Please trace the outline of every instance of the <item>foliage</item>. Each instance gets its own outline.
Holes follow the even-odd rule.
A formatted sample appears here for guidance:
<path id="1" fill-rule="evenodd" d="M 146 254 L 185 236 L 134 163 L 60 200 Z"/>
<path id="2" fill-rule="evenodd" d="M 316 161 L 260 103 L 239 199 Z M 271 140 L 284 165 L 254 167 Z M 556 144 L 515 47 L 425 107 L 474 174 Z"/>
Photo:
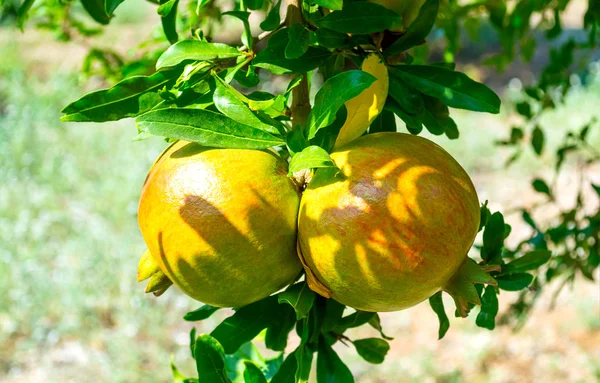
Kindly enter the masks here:
<path id="1" fill-rule="evenodd" d="M 569 1 L 481 1 L 464 4 L 454 0 L 426 0 L 414 22 L 401 34 L 386 30 L 401 20 L 400 14 L 364 0 L 289 2 L 285 20 L 281 16 L 281 1 L 242 0 L 233 4 L 233 10 L 222 12 L 217 1 L 199 0 L 190 5 L 171 0 L 156 2 L 165 38 L 151 42 L 137 59 L 129 63 L 110 50 L 91 50 L 83 68 L 92 68 L 95 61 L 100 62 L 104 75 L 116 85 L 87 95 L 63 108 L 63 121 L 111 121 L 135 116 L 140 140 L 151 135 L 184 139 L 216 147 L 261 149 L 275 146 L 290 159 L 290 172 L 335 166 L 328 156 L 348 114 L 345 104 L 361 96 L 378 78 L 358 68 L 369 55 L 377 55 L 387 68 L 390 86 L 383 112 L 372 123 L 367 133 L 390 129 L 395 114 L 411 134 L 419 134 L 424 128 L 432 134 L 457 139 L 460 133 L 449 112 L 449 107 L 498 114 L 501 101 L 493 91 L 454 68 L 454 58 L 460 51 L 462 30 L 474 37 L 485 22 L 496 32 L 503 50 L 483 62 L 501 70 L 518 58 L 530 62 L 536 47 L 536 32 L 543 31 L 547 39 L 555 40 L 562 34 L 561 17 Z M 600 198 L 600 185 L 592 184 L 586 171 L 600 160 L 600 152 L 586 142 L 597 121 L 591 121 L 577 132 L 570 132 L 557 152 L 554 181 L 534 179 L 531 186 L 548 199 L 536 209 L 552 205 L 561 209 L 554 224 L 546 228 L 534 221 L 531 212 L 523 208 L 523 219 L 532 229 L 532 235 L 512 249 L 504 245 L 511 229 L 500 212 L 491 212 L 485 203 L 481 208 L 482 243 L 474 247 L 479 250 L 478 267 L 495 279 L 497 286 L 476 284 L 479 280 L 462 280 L 469 302 L 457 302 L 456 315 L 466 316 L 477 301 L 481 303 L 475 324 L 491 331 L 499 321 L 522 325 L 544 285 L 556 279 L 571 283 L 578 274 L 591 280 L 600 263 L 600 212 L 583 212 L 583 198 Z M 352 343 L 360 356 L 370 363 L 382 363 L 389 348 L 376 313 L 359 312 L 346 313 L 342 304 L 313 293 L 302 280 L 278 294 L 239 309 L 209 334 L 192 335 L 190 347 L 200 378 L 185 378 L 172 365 L 175 382 L 229 382 L 307 382 L 315 352 L 318 381 L 353 381 L 352 375 L 331 346 L 337 342 Z M 546 111 L 561 103 L 571 86 L 571 75 L 597 45 L 600 22 L 600 4 L 590 0 L 583 21 L 586 39 L 569 39 L 550 51 L 550 62 L 536 83 L 526 86 L 522 100 L 515 107 L 522 120 L 500 144 L 515 149 L 506 166 L 516 161 L 527 145 L 538 155 L 544 153 L 544 132 L 537 121 Z M 83 0 L 79 3 L 50 0 L 2 1 L 2 16 L 13 15 L 21 28 L 27 20 L 40 27 L 58 31 L 62 39 L 101 33 L 92 23 L 108 25 L 121 0 Z M 578 155 L 580 180 L 575 207 L 562 210 L 555 199 L 557 179 L 567 155 Z M 225 17 L 239 19 L 244 31 L 237 46 L 213 42 L 210 35 Z M 259 71 L 289 77 L 289 87 L 281 95 L 255 90 L 260 83 Z M 381 331 L 381 338 L 350 340 L 343 334 L 347 329 L 367 324 Z M 440 321 L 439 338 L 443 338 L 449 326 L 440 291 L 429 300 Z M 500 291 L 520 291 L 519 298 L 502 318 L 496 318 Z M 435 62 L 429 52 L 429 39 L 440 33 L 445 37 L 443 62 Z M 282 353 L 274 359 L 264 359 L 250 341 L 265 330 L 265 347 Z M 265 11 L 260 36 L 253 36 L 248 19 L 252 12 Z M 308 104 L 308 91 L 317 72 L 324 80 L 311 108 Z M 217 309 L 205 306 L 185 316 L 187 321 L 206 319 Z M 289 334 L 294 328 L 301 342 L 294 351 L 284 356 Z"/>

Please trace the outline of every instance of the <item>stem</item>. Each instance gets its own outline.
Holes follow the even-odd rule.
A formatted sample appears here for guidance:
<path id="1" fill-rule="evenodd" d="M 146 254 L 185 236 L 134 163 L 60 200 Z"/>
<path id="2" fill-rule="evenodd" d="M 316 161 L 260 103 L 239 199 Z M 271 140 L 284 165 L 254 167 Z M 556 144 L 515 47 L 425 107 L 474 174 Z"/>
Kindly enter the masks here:
<path id="1" fill-rule="evenodd" d="M 305 74 L 299 85 L 292 90 L 291 118 L 292 124 L 292 129 L 298 129 L 298 127 L 306 127 L 307 119 L 311 109 L 309 95 L 308 79 Z M 289 26 L 296 23 L 305 23 L 302 13 L 302 0 L 286 0 L 287 4 L 286 24 Z"/>
<path id="2" fill-rule="evenodd" d="M 246 37 L 246 45 L 248 46 L 248 50 L 252 52 L 253 50 L 253 45 L 254 41 L 248 20 L 244 20 L 243 22 L 244 26 L 244 34 Z M 240 3 L 240 9 L 245 12 L 247 11 L 247 7 L 244 1 L 245 0 L 241 0 Z"/>

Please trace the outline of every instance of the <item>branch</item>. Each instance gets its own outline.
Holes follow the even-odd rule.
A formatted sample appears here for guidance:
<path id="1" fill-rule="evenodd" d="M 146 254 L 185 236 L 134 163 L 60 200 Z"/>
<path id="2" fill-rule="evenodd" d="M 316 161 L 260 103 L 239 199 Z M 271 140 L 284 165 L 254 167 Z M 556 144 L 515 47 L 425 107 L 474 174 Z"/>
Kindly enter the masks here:
<path id="1" fill-rule="evenodd" d="M 307 119 L 311 109 L 309 95 L 308 79 L 305 74 L 299 85 L 292 90 L 291 118 L 292 124 L 292 129 L 297 129 L 298 126 L 306 127 Z M 286 24 L 289 26 L 296 23 L 306 23 L 302 14 L 302 0 L 287 0 Z"/>

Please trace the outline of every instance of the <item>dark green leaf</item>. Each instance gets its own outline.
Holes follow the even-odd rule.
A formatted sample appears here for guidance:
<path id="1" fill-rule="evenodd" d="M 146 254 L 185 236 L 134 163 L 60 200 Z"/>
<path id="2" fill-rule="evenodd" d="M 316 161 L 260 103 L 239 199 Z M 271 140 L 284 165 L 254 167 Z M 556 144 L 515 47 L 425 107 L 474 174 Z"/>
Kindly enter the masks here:
<path id="1" fill-rule="evenodd" d="M 377 338 L 366 338 L 368 339 L 355 340 L 353 343 L 359 355 L 368 362 L 374 364 L 379 364 L 383 363 L 386 355 L 390 348 L 389 344 L 385 340 Z"/>
<path id="2" fill-rule="evenodd" d="M 183 319 L 187 321 L 200 321 L 208 318 L 215 312 L 220 309 L 219 307 L 215 307 L 210 305 L 204 305 L 195 311 L 189 312 L 185 315 Z"/>
<path id="3" fill-rule="evenodd" d="M 292 157 L 289 167 L 289 173 L 291 174 L 304 169 L 308 169 L 332 167 L 337 167 L 325 149 L 314 145 L 306 148 Z"/>
<path id="4" fill-rule="evenodd" d="M 61 121 L 95 122 L 114 121 L 124 118 L 137 116 L 150 110 L 162 101 L 157 91 L 173 81 L 179 73 L 178 71 L 166 71 L 156 73 L 151 76 L 134 76 L 125 79 L 110 88 L 89 93 L 78 100 L 68 105 L 61 112 L 66 115 L 61 117 Z"/>
<path id="5" fill-rule="evenodd" d="M 497 261 L 503 246 L 504 238 L 504 218 L 500 212 L 496 212 L 489 217 L 483 233 L 483 246 L 481 254 L 482 255 L 482 259 L 488 263 Z"/>
<path id="6" fill-rule="evenodd" d="M 345 307 L 346 306 L 342 304 L 333 299 L 328 299 L 326 305 L 325 314 L 321 328 L 324 333 L 330 332 L 335 328 L 342 317 Z"/>
<path id="7" fill-rule="evenodd" d="M 157 13 L 162 17 L 163 17 L 169 14 L 177 0 L 170 0 L 161 4 L 157 9 Z"/>
<path id="8" fill-rule="evenodd" d="M 476 319 L 476 325 L 480 327 L 485 328 L 492 330 L 495 328 L 495 318 L 498 312 L 498 300 L 495 288 L 489 285 L 485 287 L 485 291 L 481 297 L 481 303 L 482 303 L 480 311 Z"/>
<path id="9" fill-rule="evenodd" d="M 307 136 L 308 140 L 311 140 L 321 128 L 327 127 L 335 121 L 337 111 L 349 100 L 357 96 L 370 86 L 377 79 L 369 73 L 358 70 L 351 70 L 339 74 L 328 79 L 317 93 L 315 97 L 315 104 L 308 117 Z"/>
<path id="10" fill-rule="evenodd" d="M 440 291 L 435 294 L 429 298 L 429 302 L 431 307 L 436 314 L 439 322 L 438 339 L 442 339 L 445 335 L 450 327 L 450 323 L 445 311 L 442 296 L 442 292 Z"/>
<path id="11" fill-rule="evenodd" d="M 296 354 L 295 356 L 296 350 L 288 355 L 279 369 L 270 382 L 271 383 L 294 383 L 296 382 L 295 378 L 298 367 L 297 363 Z"/>
<path id="12" fill-rule="evenodd" d="M 337 32 L 324 28 L 319 28 L 316 32 L 316 36 L 318 45 L 331 49 L 340 49 L 348 46 L 350 39 L 348 35 L 343 33 Z"/>
<path id="13" fill-rule="evenodd" d="M 309 379 L 312 361 L 313 357 L 313 353 L 307 345 L 301 344 L 294 353 L 296 357 L 297 364 L 297 368 L 295 376 L 295 383 L 307 383 Z"/>
<path id="14" fill-rule="evenodd" d="M 200 14 L 200 9 L 209 4 L 212 0 L 197 0 L 196 14 Z"/>
<path id="15" fill-rule="evenodd" d="M 334 122 L 325 129 L 319 130 L 311 141 L 312 144 L 324 148 L 328 152 L 332 151 L 340 131 L 344 124 L 347 118 L 347 110 L 344 104 L 338 111 L 335 118 Z"/>
<path id="16" fill-rule="evenodd" d="M 399 77 L 409 85 L 421 92 L 430 96 L 441 100 L 450 107 L 475 111 L 494 113 L 499 113 L 500 103 L 499 97 L 488 87 L 469 78 L 466 74 L 437 66 L 417 65 L 402 65 L 389 68 L 391 74 Z"/>
<path id="17" fill-rule="evenodd" d="M 89 15 L 96 21 L 101 24 L 107 25 L 112 17 L 106 12 L 105 4 L 104 0 L 81 0 L 82 5 Z"/>
<path id="18" fill-rule="evenodd" d="M 341 10 L 343 5 L 343 0 L 311 0 L 310 3 L 313 3 L 325 8 L 327 8 L 333 10 Z"/>
<path id="19" fill-rule="evenodd" d="M 358 311 L 352 314 L 342 318 L 334 329 L 334 332 L 340 334 L 344 333 L 347 329 L 361 326 L 367 323 L 377 314 L 372 312 Z"/>
<path id="20" fill-rule="evenodd" d="M 352 2 L 345 5 L 342 10 L 335 11 L 330 13 L 316 22 L 318 26 L 343 33 L 360 34 L 369 34 L 383 31 L 390 28 L 394 25 L 399 23 L 401 19 L 399 15 L 391 10 L 386 8 L 381 5 L 369 2 Z"/>
<path id="21" fill-rule="evenodd" d="M 532 187 L 538 192 L 551 196 L 551 192 L 549 187 L 545 181 L 541 179 L 535 179 L 532 183 Z"/>
<path id="22" fill-rule="evenodd" d="M 384 109 L 392 112 L 399 117 L 400 117 L 405 124 L 408 131 L 412 134 L 419 134 L 422 130 L 422 122 L 420 116 L 413 116 L 406 113 L 392 97 L 388 97 L 385 104 Z"/>
<path id="23" fill-rule="evenodd" d="M 342 361 L 337 354 L 325 340 L 324 338 L 321 338 L 319 343 L 317 361 L 317 383 L 354 383 L 354 379 L 352 374 L 348 367 Z"/>
<path id="24" fill-rule="evenodd" d="M 213 97 L 214 102 L 217 109 L 226 116 L 237 122 L 268 133 L 276 135 L 280 135 L 278 129 L 261 121 L 240 98 L 244 97 L 232 87 L 225 84 L 217 80 L 216 83 L 216 88 Z"/>
<path id="25" fill-rule="evenodd" d="M 208 110 L 196 109 L 178 109 L 163 109 L 147 113 L 137 118 L 136 123 L 140 131 L 155 135 L 185 140 L 195 142 L 205 146 L 228 148 L 251 149 L 263 149 L 282 144 L 282 140 L 265 132 L 237 122 L 223 115 Z"/>
<path id="26" fill-rule="evenodd" d="M 225 369 L 224 354 L 223 348 L 217 340 L 208 334 L 202 334 L 196 339 L 195 349 L 196 365 L 199 376 L 199 381 L 206 383 L 228 383 L 232 381 L 228 377 Z"/>
<path id="27" fill-rule="evenodd" d="M 268 327 L 272 321 L 277 320 L 281 310 L 276 296 L 269 297 L 238 309 L 235 314 L 227 318 L 216 327 L 211 333 L 223 346 L 226 354 L 231 354 L 240 348 L 243 344 L 252 340 L 264 329 Z"/>
<path id="28" fill-rule="evenodd" d="M 527 102 L 519 102 L 521 103 L 517 103 L 516 108 L 517 112 L 528 119 L 532 117 L 531 105 Z"/>
<path id="29" fill-rule="evenodd" d="M 543 265 L 550 260 L 552 252 L 548 250 L 534 250 L 529 252 L 523 256 L 512 261 L 507 264 L 502 266 L 502 275 L 515 273 L 527 271 L 536 269 Z"/>
<path id="30" fill-rule="evenodd" d="M 293 156 L 300 152 L 309 146 L 302 129 L 295 129 L 288 133 L 286 140 L 286 144 L 291 156 Z"/>
<path id="31" fill-rule="evenodd" d="M 183 40 L 169 47 L 159 58 L 156 65 L 157 70 L 168 67 L 175 66 L 186 60 L 197 61 L 201 61 L 219 59 L 235 58 L 244 54 L 235 48 L 225 44 L 194 40 Z"/>
<path id="32" fill-rule="evenodd" d="M 397 130 L 395 117 L 392 111 L 387 110 L 383 110 L 376 118 L 370 126 L 369 133 L 386 132 L 396 132 Z"/>
<path id="33" fill-rule="evenodd" d="M 383 331 L 382 325 L 381 324 L 381 320 L 378 314 L 377 313 L 369 320 L 368 324 L 375 329 L 379 331 L 381 337 L 386 340 L 393 340 L 393 338 L 386 335 Z"/>
<path id="34" fill-rule="evenodd" d="M 267 383 L 267 379 L 265 377 L 263 373 L 256 364 L 250 361 L 244 361 L 245 368 L 243 376 L 244 376 L 244 383 Z"/>
<path id="35" fill-rule="evenodd" d="M 192 358 L 193 356 L 194 358 L 194 352 L 196 336 L 196 330 L 194 326 L 190 332 L 190 341 L 189 346 Z"/>
<path id="36" fill-rule="evenodd" d="M 600 196 L 600 185 L 591 184 L 592 187 L 599 196 Z"/>
<path id="37" fill-rule="evenodd" d="M 423 100 L 420 93 L 410 86 L 392 71 L 389 80 L 389 94 L 398 104 L 402 108 L 404 112 L 410 115 L 418 115 L 423 110 L 424 106 Z"/>
<path id="38" fill-rule="evenodd" d="M 498 283 L 498 287 L 503 290 L 510 291 L 518 291 L 524 289 L 529 286 L 533 279 L 533 275 L 526 273 L 516 273 L 514 274 L 498 276 L 496 279 Z"/>
<path id="39" fill-rule="evenodd" d="M 244 22 L 248 21 L 250 16 L 250 12 L 246 11 L 228 11 L 221 14 L 224 16 L 231 16 L 240 20 Z"/>
<path id="40" fill-rule="evenodd" d="M 284 351 L 287 344 L 288 336 L 294 327 L 296 320 L 296 314 L 294 309 L 287 305 L 280 305 L 280 313 L 278 319 L 270 323 L 265 336 L 265 344 L 267 348 L 276 351 Z"/>
<path id="41" fill-rule="evenodd" d="M 178 36 L 176 28 L 177 18 L 177 11 L 179 0 L 175 0 L 173 4 L 169 9 L 161 18 L 161 23 L 163 28 L 163 32 L 168 41 L 172 44 L 175 44 L 178 40 Z M 161 1 L 162 5 L 168 1 Z"/>
<path id="42" fill-rule="evenodd" d="M 450 117 L 448 108 L 444 103 L 437 99 L 424 95 L 421 97 L 423 98 L 425 107 L 422 112 L 421 119 L 423 123 L 429 132 L 435 135 L 441 135 L 453 130 L 452 128 L 456 126 L 454 122 Z"/>
<path id="43" fill-rule="evenodd" d="M 287 303 L 291 305 L 296 312 L 297 321 L 307 317 L 308 313 L 313 305 L 315 298 L 315 293 L 309 288 L 307 283 L 301 282 L 287 288 L 286 290 L 278 294 L 278 303 Z"/>
<path id="44" fill-rule="evenodd" d="M 387 56 L 396 54 L 404 51 L 414 46 L 421 44 L 430 33 L 434 25 L 437 15 L 439 7 L 439 0 L 427 0 L 421 7 L 418 15 L 414 22 L 410 24 L 405 33 L 393 44 L 385 50 L 384 54 Z"/>
<path id="45" fill-rule="evenodd" d="M 295 23 L 289 27 L 289 34 L 288 32 L 289 40 L 285 49 L 285 57 L 288 59 L 295 59 L 300 57 L 306 53 L 309 47 L 309 30 L 301 23 Z"/>
<path id="46" fill-rule="evenodd" d="M 253 65 L 266 69 L 275 74 L 284 74 L 308 72 L 323 64 L 332 54 L 328 49 L 317 47 L 309 47 L 305 54 L 297 58 L 289 59 L 285 57 L 285 51 L 289 41 L 289 28 L 284 28 L 270 37 L 267 47 L 257 54 L 253 61 Z"/>
<path id="47" fill-rule="evenodd" d="M 275 4 L 274 4 L 264 21 L 260 23 L 260 28 L 265 31 L 272 31 L 278 28 L 280 24 L 280 16 L 281 0 L 280 0 Z"/>
<path id="48" fill-rule="evenodd" d="M 25 22 L 27 18 L 27 15 L 33 4 L 35 0 L 24 0 L 22 4 L 19 7 L 17 11 L 17 22 L 19 26 L 19 27 L 22 31 Z"/>

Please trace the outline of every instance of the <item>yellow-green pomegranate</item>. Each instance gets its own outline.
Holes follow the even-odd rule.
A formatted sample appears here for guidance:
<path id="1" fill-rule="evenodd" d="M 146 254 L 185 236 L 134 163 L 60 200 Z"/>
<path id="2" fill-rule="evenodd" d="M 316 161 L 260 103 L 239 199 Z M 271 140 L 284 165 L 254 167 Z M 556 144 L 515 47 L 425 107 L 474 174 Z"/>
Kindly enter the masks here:
<path id="1" fill-rule="evenodd" d="M 300 197 L 296 186 L 287 176 L 287 163 L 276 154 L 268 151 L 206 148 L 194 143 L 179 141 L 171 146 L 162 154 L 149 172 L 140 197 L 138 222 L 149 251 L 140 264 L 140 280 L 154 275 L 149 286 L 150 291 L 164 291 L 170 280 L 188 295 L 202 302 L 219 307 L 238 307 L 260 300 L 292 282 L 302 268 L 296 254 L 297 216 Z"/>
<path id="2" fill-rule="evenodd" d="M 299 248 L 311 287 L 323 295 L 329 295 L 342 303 L 354 308 L 367 311 L 393 311 L 408 308 L 426 299 L 445 286 L 462 264 L 478 230 L 480 215 L 477 194 L 469 177 L 456 160 L 435 143 L 421 137 L 397 133 L 378 133 L 361 137 L 340 148 L 330 156 L 340 169 L 319 169 L 303 194 L 299 217 Z"/>

